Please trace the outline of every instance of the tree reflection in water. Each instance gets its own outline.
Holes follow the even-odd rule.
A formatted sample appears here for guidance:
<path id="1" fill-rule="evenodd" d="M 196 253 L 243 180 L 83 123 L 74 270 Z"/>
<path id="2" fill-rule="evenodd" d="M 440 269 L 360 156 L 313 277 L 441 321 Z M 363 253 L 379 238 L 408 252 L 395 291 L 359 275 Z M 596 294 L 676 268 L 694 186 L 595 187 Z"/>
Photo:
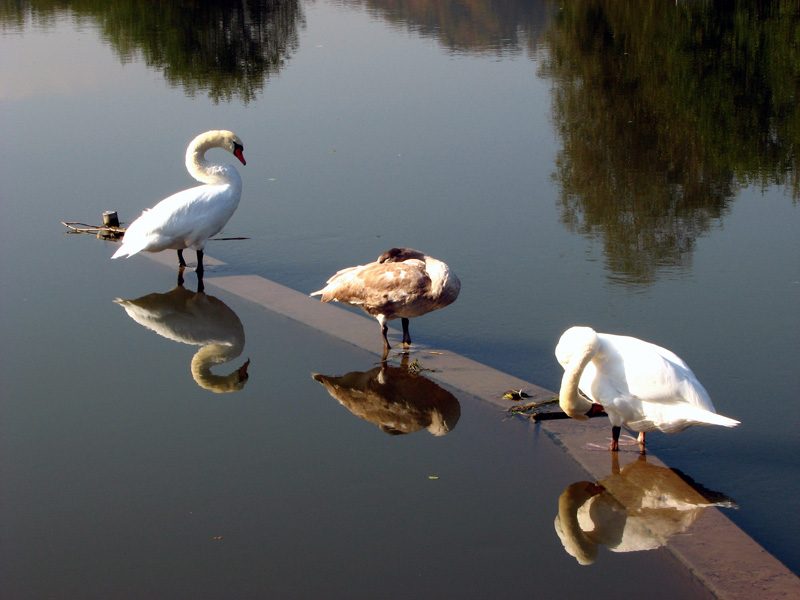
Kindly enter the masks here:
<path id="1" fill-rule="evenodd" d="M 674 4 L 657 1 L 630 4 L 603 0 L 581 0 L 564 4 L 547 35 L 548 54 L 541 73 L 553 79 L 553 117 L 562 145 L 554 176 L 560 187 L 561 221 L 571 230 L 600 239 L 604 244 L 607 266 L 617 280 L 629 284 L 651 284 L 663 270 L 688 267 L 696 240 L 725 214 L 728 204 L 741 187 L 781 185 L 796 199 L 800 196 L 796 159 L 800 130 L 796 83 L 800 78 L 800 62 L 796 42 L 800 11 L 796 2 L 695 2 Z"/>
<path id="2" fill-rule="evenodd" d="M 19 3 L 0 12 L 3 27 L 22 28 L 27 17 L 43 27 L 55 23 L 54 17 L 66 12 L 77 21 L 97 25 L 105 42 L 113 48 L 124 64 L 142 57 L 148 67 L 162 71 L 170 85 L 183 88 L 190 97 L 205 92 L 215 102 L 237 99 L 245 103 L 255 98 L 263 89 L 269 77 L 278 73 L 298 45 L 298 27 L 304 26 L 304 18 L 298 0 L 265 0 L 229 2 L 224 0 L 180 1 L 158 0 L 144 4 L 133 0 L 102 1 L 34 0 L 28 3 Z"/>

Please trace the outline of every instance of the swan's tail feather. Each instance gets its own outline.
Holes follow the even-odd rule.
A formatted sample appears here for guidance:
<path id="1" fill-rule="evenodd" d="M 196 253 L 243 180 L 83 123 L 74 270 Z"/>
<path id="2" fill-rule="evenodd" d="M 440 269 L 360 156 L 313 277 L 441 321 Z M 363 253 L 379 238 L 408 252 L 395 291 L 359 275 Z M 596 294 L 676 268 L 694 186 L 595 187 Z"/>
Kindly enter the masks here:
<path id="1" fill-rule="evenodd" d="M 352 304 L 363 304 L 363 300 L 361 300 L 358 293 L 348 287 L 353 283 L 358 283 L 358 275 L 366 266 L 360 265 L 353 267 L 349 267 L 341 270 L 334 274 L 326 283 L 326 287 L 310 294 L 310 296 L 321 296 L 321 302 L 343 301 Z"/>
<path id="2" fill-rule="evenodd" d="M 722 426 L 727 427 L 734 427 L 740 424 L 740 421 L 736 420 L 714 413 L 709 413 L 705 415 L 705 416 L 709 424 Z"/>
<path id="3" fill-rule="evenodd" d="M 135 250 L 123 244 L 123 245 L 119 247 L 116 251 L 111 257 L 111 259 L 116 259 L 122 257 L 129 257 L 139 252 L 139 250 Z"/>
<path id="4" fill-rule="evenodd" d="M 711 411 L 706 410 L 696 407 L 682 406 L 680 410 L 683 422 L 693 422 L 699 425 L 714 425 L 726 427 L 734 427 L 740 424 L 739 421 L 723 416 Z M 670 432 L 666 429 L 662 429 L 666 432 Z"/>
<path id="5" fill-rule="evenodd" d="M 310 297 L 317 296 L 321 296 L 321 301 L 326 303 L 329 302 L 338 302 L 339 300 L 328 288 L 324 288 L 324 289 L 314 292 L 309 295 Z"/>
<path id="6" fill-rule="evenodd" d="M 127 231 L 125 236 L 123 239 L 122 244 L 112 256 L 111 258 L 114 259 L 122 257 L 129 257 L 154 246 L 154 242 L 160 241 L 160 238 L 154 239 L 151 235 L 150 237 L 142 236 L 130 236 Z"/>

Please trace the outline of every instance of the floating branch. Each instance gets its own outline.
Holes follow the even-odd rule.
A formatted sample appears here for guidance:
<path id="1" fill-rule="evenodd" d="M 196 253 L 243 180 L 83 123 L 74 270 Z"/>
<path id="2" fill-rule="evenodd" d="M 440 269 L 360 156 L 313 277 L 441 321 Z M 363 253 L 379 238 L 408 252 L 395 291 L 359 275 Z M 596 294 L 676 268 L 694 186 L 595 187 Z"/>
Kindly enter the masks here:
<path id="1" fill-rule="evenodd" d="M 95 225 L 79 222 L 68 222 L 62 221 L 61 223 L 71 231 L 63 232 L 66 234 L 88 234 L 95 235 L 100 239 L 111 241 L 119 241 L 123 236 L 127 229 L 120 225 L 116 211 L 105 211 L 103 214 L 103 225 Z M 234 241 L 251 239 L 246 237 L 228 237 L 224 238 L 210 238 L 215 241 Z"/>
<path id="2" fill-rule="evenodd" d="M 127 228 L 117 227 L 110 227 L 93 225 L 79 222 L 66 222 L 62 221 L 62 224 L 72 230 L 64 233 L 70 234 L 75 233 L 80 233 L 95 234 L 102 231 L 107 231 L 123 235 Z"/>
<path id="3" fill-rule="evenodd" d="M 413 362 L 407 365 L 408 372 L 412 375 L 417 375 L 425 371 L 432 372 L 436 372 L 436 369 L 429 368 L 421 366 L 418 361 L 420 359 L 415 359 Z"/>
<path id="4" fill-rule="evenodd" d="M 510 416 L 521 416 L 535 419 L 538 415 L 544 412 L 543 408 L 559 403 L 559 398 L 553 398 L 548 400 L 528 403 L 528 404 L 512 406 L 505 410 L 506 414 Z"/>

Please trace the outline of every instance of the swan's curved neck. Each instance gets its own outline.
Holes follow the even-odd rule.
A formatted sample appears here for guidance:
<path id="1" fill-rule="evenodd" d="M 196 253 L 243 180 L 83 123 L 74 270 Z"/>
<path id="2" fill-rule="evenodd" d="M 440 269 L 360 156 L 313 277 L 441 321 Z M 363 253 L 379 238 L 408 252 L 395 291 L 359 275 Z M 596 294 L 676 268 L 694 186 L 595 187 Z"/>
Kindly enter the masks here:
<path id="1" fill-rule="evenodd" d="M 574 351 L 565 369 L 559 394 L 559 405 L 568 416 L 580 420 L 587 420 L 585 413 L 591 409 L 592 403 L 580 395 L 578 390 L 579 382 L 584 370 L 600 348 L 600 342 L 596 333 L 592 330 L 581 346 Z"/>
<path id="2" fill-rule="evenodd" d="M 212 374 L 211 367 L 235 359 L 242 351 L 242 345 L 211 344 L 201 348 L 194 356 L 191 362 L 191 370 L 193 378 L 199 386 L 218 393 L 236 391 L 243 386 L 242 367 L 225 376 Z"/>
<path id="3" fill-rule="evenodd" d="M 587 565 L 595 562 L 598 552 L 598 545 L 581 529 L 578 517 L 578 509 L 593 496 L 599 492 L 600 488 L 586 480 L 570 485 L 559 498 L 558 520 L 560 527 L 559 537 L 568 553 L 577 559 L 580 564 Z"/>
<path id="4" fill-rule="evenodd" d="M 212 163 L 205 158 L 206 151 L 215 147 L 223 147 L 216 137 L 209 135 L 201 135 L 194 139 L 187 150 L 185 162 L 188 172 L 198 181 L 208 184 L 222 184 L 226 183 L 241 185 L 241 179 L 236 169 L 232 165 Z"/>

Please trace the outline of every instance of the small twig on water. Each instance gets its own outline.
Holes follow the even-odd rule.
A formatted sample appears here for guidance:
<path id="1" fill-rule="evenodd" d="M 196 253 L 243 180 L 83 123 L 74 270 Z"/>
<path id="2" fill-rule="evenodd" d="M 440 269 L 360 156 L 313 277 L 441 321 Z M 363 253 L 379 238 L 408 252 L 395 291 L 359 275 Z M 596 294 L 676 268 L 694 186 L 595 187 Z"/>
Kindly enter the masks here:
<path id="1" fill-rule="evenodd" d="M 64 233 L 80 233 L 95 234 L 101 231 L 109 231 L 115 233 L 123 233 L 127 230 L 121 227 L 107 226 L 97 226 L 79 222 L 62 222 L 62 224 L 72 230 L 72 231 Z"/>
<path id="2" fill-rule="evenodd" d="M 524 398 L 530 398 L 531 396 L 523 391 L 522 389 L 518 390 L 513 389 L 508 391 L 503 395 L 503 399 L 509 400 L 518 401 Z"/>
<path id="3" fill-rule="evenodd" d="M 559 399 L 557 397 L 548 400 L 529 403 L 524 405 L 512 406 L 506 409 L 505 412 L 510 416 L 518 415 L 533 418 L 538 414 L 542 412 L 542 408 L 558 403 Z"/>
<path id="4" fill-rule="evenodd" d="M 126 232 L 126 228 L 122 227 L 108 226 L 100 226 L 79 222 L 66 222 L 62 221 L 62 225 L 72 230 L 64 233 L 70 234 L 77 233 L 96 234 L 99 232 L 110 232 L 114 234 L 123 234 Z M 218 237 L 209 239 L 213 241 L 233 241 L 248 240 L 251 238 L 245 237 L 231 237 L 219 238 Z"/>
<path id="5" fill-rule="evenodd" d="M 415 360 L 407 366 L 408 371 L 413 375 L 417 375 L 424 371 L 434 372 L 437 370 L 429 368 L 423 367 L 418 363 L 419 358 Z"/>

